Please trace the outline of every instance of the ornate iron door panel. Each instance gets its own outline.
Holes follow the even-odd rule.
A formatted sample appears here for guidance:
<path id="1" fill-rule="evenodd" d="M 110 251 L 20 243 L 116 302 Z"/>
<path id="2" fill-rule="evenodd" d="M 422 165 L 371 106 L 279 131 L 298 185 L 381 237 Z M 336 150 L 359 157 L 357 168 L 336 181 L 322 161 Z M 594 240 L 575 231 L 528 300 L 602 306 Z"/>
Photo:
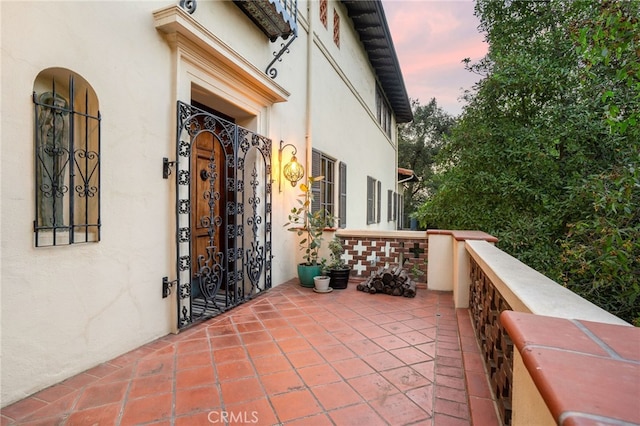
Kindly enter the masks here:
<path id="1" fill-rule="evenodd" d="M 178 101 L 177 109 L 176 168 L 176 230 L 178 327 L 182 328 L 196 321 L 212 317 L 245 301 L 271 287 L 271 185 L 271 140 L 193 106 Z"/>

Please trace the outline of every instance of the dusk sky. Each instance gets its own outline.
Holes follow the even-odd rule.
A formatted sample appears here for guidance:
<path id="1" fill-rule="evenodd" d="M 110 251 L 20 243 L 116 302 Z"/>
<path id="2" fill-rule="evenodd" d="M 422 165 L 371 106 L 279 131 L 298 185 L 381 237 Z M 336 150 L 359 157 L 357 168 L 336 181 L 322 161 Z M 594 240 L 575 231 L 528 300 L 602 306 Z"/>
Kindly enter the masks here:
<path id="1" fill-rule="evenodd" d="M 470 0 L 382 0 L 383 5 L 397 55 L 402 69 L 405 85 L 410 98 L 419 100 L 421 105 L 427 104 L 435 96 L 439 106 L 452 115 L 459 115 L 463 105 L 458 99 L 465 89 L 470 89 L 480 76 L 465 70 L 462 60 L 468 57 L 475 62 L 484 56 L 487 50 L 487 45 L 484 41 L 484 35 L 478 32 L 478 20 L 474 15 L 474 2 Z"/>

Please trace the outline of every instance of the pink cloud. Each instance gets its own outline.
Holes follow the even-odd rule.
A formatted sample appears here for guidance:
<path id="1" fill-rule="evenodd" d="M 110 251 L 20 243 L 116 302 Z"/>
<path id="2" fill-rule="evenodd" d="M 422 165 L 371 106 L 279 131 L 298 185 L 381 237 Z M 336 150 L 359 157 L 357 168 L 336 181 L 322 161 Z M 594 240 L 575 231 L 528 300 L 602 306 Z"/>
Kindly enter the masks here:
<path id="1" fill-rule="evenodd" d="M 402 69 L 406 87 L 410 98 L 418 99 L 424 104 L 434 96 L 441 107 L 452 114 L 458 114 L 463 106 L 458 100 L 464 89 L 469 89 L 479 80 L 478 76 L 465 70 L 462 60 L 468 57 L 474 62 L 486 55 L 487 47 L 483 35 L 478 30 L 478 20 L 473 14 L 473 1 L 435 1 L 383 0 L 385 12 L 398 58 Z"/>

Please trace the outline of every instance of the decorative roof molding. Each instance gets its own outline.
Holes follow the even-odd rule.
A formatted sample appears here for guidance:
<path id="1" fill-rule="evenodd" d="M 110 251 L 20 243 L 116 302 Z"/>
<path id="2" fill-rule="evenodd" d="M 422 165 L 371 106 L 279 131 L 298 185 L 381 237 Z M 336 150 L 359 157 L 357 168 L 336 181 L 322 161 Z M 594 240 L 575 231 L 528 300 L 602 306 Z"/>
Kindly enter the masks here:
<path id="1" fill-rule="evenodd" d="M 273 43 L 281 36 L 285 41 L 289 36 L 297 34 L 297 0 L 233 0 L 236 5 L 255 23 Z"/>

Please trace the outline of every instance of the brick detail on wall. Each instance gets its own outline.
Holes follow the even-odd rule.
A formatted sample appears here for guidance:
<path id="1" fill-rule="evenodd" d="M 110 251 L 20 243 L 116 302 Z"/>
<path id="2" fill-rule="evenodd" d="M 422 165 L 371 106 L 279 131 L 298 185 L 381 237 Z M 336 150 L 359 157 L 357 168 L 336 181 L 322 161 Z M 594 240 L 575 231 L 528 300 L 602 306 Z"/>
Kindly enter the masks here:
<path id="1" fill-rule="evenodd" d="M 395 238 L 373 237 L 340 237 L 346 252 L 343 256 L 352 269 L 352 276 L 367 278 L 380 267 L 388 267 L 402 263 L 403 267 L 409 272 L 414 280 L 418 282 L 426 282 L 427 272 L 428 242 L 427 238 Z"/>

